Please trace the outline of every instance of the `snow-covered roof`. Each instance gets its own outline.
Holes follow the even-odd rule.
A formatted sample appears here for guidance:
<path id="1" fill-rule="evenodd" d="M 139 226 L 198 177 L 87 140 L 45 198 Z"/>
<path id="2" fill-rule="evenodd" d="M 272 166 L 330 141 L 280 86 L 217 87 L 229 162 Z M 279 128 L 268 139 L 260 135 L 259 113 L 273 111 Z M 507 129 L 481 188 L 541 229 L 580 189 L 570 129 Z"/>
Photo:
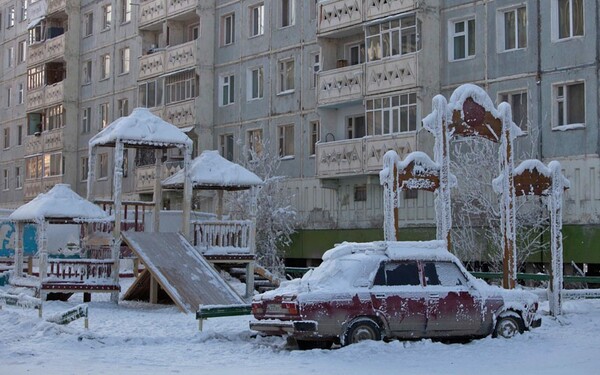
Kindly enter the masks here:
<path id="1" fill-rule="evenodd" d="M 192 146 L 192 140 L 178 128 L 150 112 L 147 108 L 135 108 L 129 116 L 119 118 L 89 140 L 89 144 L 90 148 L 96 146 L 113 146 L 118 140 L 130 145 L 145 145 L 157 147 L 173 147 Z"/>
<path id="2" fill-rule="evenodd" d="M 17 221 L 33 221 L 37 222 L 49 219 L 67 219 L 80 222 L 109 221 L 112 218 L 98 206 L 86 200 L 74 192 L 68 184 L 58 184 L 46 193 L 41 194 L 31 201 L 23 205 L 14 211 L 9 217 L 10 220 Z"/>
<path id="3" fill-rule="evenodd" d="M 227 189 L 232 190 L 245 189 L 262 184 L 263 181 L 255 174 L 239 165 L 229 161 L 221 156 L 218 151 L 206 150 L 191 162 L 190 170 L 192 183 L 193 188 L 216 189 Z M 184 170 L 181 170 L 161 182 L 164 188 L 182 188 L 184 180 Z"/>

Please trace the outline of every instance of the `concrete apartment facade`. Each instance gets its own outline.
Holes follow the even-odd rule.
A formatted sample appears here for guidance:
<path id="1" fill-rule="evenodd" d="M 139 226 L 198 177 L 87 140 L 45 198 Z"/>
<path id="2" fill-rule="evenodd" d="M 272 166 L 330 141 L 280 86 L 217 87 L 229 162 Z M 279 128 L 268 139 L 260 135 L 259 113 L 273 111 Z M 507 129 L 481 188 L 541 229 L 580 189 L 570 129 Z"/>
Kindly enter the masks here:
<path id="1" fill-rule="evenodd" d="M 316 259 L 335 241 L 382 239 L 382 192 L 378 176 L 384 152 L 392 148 L 402 156 L 417 149 L 431 153 L 432 137 L 421 127 L 421 119 L 431 111 L 431 98 L 440 92 L 448 97 L 457 86 L 471 81 L 485 88 L 494 102 L 510 101 L 519 124 L 527 131 L 534 128 L 539 135 L 537 155 L 545 162 L 559 160 L 572 184 L 565 202 L 565 247 L 568 261 L 600 263 L 597 243 L 600 239 L 600 137 L 598 130 L 599 9 L 597 0 L 445 1 L 389 0 L 336 0 L 320 1 L 280 0 L 152 0 L 133 2 L 126 0 L 0 0 L 2 49 L 0 139 L 1 206 L 14 208 L 59 182 L 70 183 L 80 195 L 85 195 L 87 172 L 87 141 L 102 128 L 141 105 L 184 130 L 195 142 L 195 155 L 206 149 L 218 149 L 228 160 L 241 160 L 245 148 L 268 147 L 281 158 L 280 173 L 289 177 L 288 190 L 299 213 L 298 231 L 289 258 Z M 404 196 L 400 210 L 405 239 L 430 239 L 434 232 L 433 194 L 424 192 Z M 153 157 L 142 152 L 128 151 L 124 191 L 129 199 L 151 200 L 154 175 Z M 109 198 L 112 150 L 106 150 L 96 166 L 95 192 Z M 177 152 L 168 152 L 165 174 L 180 169 L 181 159 Z M 165 194 L 163 206 L 178 209 L 178 196 Z"/>

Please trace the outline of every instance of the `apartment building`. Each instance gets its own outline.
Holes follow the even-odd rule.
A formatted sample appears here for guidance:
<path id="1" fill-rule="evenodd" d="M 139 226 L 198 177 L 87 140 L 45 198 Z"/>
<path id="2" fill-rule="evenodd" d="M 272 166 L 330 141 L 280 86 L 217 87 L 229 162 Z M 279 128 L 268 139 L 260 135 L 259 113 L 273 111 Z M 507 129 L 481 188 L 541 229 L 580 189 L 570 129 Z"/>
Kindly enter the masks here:
<path id="1" fill-rule="evenodd" d="M 0 0 L 0 33 L 2 48 L 0 139 L 0 205 L 13 208 L 60 182 L 70 183 L 80 194 L 85 195 L 87 173 L 87 143 L 89 138 L 118 117 L 129 114 L 134 107 L 143 106 L 185 131 L 195 141 L 195 155 L 203 149 L 218 149 L 228 160 L 240 160 L 247 149 L 266 148 L 281 159 L 280 172 L 289 177 L 288 190 L 299 213 L 298 231 L 289 257 L 316 260 L 333 242 L 382 238 L 382 193 L 378 176 L 384 153 L 391 148 L 403 155 L 416 150 L 431 151 L 432 137 L 421 127 L 421 119 L 431 111 L 431 98 L 440 92 L 447 97 L 462 83 L 473 82 L 485 88 L 494 100 L 511 102 L 515 121 L 526 131 L 536 128 L 538 155 L 544 162 L 559 160 L 572 183 L 565 202 L 565 248 L 572 260 L 600 262 L 600 255 L 592 251 L 600 232 L 600 138 L 598 131 L 599 6 L 597 0 L 418 1 L 414 0 L 222 0 L 210 1 L 188 0 Z M 401 225 L 406 239 L 430 238 L 435 233 L 432 193 L 406 193 L 400 203 Z M 130 149 L 125 159 L 124 191 L 128 198 L 152 200 L 154 154 Z M 96 172 L 95 193 L 108 197 L 111 193 L 112 149 L 100 154 Z M 181 154 L 170 150 L 163 176 L 181 167 Z M 165 193 L 163 206 L 178 208 L 178 195 Z"/>

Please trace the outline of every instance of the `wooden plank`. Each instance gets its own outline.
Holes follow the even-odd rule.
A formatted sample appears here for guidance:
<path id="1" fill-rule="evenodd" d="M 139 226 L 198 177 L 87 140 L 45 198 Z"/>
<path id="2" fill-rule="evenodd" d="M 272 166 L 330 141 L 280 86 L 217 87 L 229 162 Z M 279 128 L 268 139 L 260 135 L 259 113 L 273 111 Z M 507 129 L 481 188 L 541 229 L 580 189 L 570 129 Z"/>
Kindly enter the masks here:
<path id="1" fill-rule="evenodd" d="M 196 313 L 196 319 L 204 319 L 216 317 L 238 316 L 243 315 L 251 315 L 251 304 L 242 304 L 240 305 L 229 305 L 225 306 L 221 305 L 216 305 L 200 306 L 199 310 Z"/>
<path id="2" fill-rule="evenodd" d="M 147 269 L 156 280 L 160 286 L 183 312 L 190 313 L 195 313 L 198 306 L 202 304 L 219 305 L 242 304 L 243 300 L 222 278 L 219 274 L 180 233 L 161 233 L 127 232 L 122 233 L 123 239 L 136 255 L 141 258 Z"/>

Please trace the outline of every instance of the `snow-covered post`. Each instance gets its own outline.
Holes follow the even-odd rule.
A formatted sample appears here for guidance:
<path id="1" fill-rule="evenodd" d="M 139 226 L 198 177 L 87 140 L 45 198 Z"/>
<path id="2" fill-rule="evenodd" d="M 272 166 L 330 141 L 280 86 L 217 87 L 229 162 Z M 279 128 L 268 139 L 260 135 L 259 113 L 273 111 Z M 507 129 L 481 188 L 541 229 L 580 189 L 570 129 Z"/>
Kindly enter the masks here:
<path id="1" fill-rule="evenodd" d="M 517 269 L 516 264 L 516 244 L 515 221 L 515 209 L 514 205 L 515 199 L 513 176 L 514 165 L 512 147 L 513 149 L 512 118 L 512 114 L 510 104 L 502 102 L 498 108 L 502 123 L 502 128 L 499 152 L 499 158 L 501 178 L 501 214 L 503 261 L 503 287 L 507 289 L 513 289 L 516 284 Z"/>
<path id="2" fill-rule="evenodd" d="M 93 202 L 93 182 L 95 179 L 95 166 L 97 154 L 96 146 L 89 147 L 88 160 L 88 165 L 87 188 L 87 200 Z"/>
<path id="3" fill-rule="evenodd" d="M 256 254 L 256 227 L 257 207 L 258 187 L 254 186 L 250 188 L 250 218 L 251 222 L 250 233 L 250 237 L 248 242 L 249 252 L 252 256 Z M 255 261 L 251 260 L 246 266 L 246 298 L 252 297 L 254 293 L 254 275 Z"/>
<path id="4" fill-rule="evenodd" d="M 396 241 L 397 239 L 396 233 L 398 225 L 397 199 L 398 195 L 397 176 L 397 162 L 400 158 L 394 150 L 390 150 L 384 155 L 383 164 L 383 168 L 380 174 L 380 184 L 383 185 L 384 192 L 383 196 L 384 212 L 384 240 L 389 241 Z"/>
<path id="5" fill-rule="evenodd" d="M 39 257 L 39 269 L 40 289 L 41 285 L 47 277 L 48 258 L 47 249 L 48 239 L 47 234 L 48 222 L 44 219 L 38 222 L 38 229 L 37 238 Z M 41 292 L 40 297 L 41 301 L 44 301 L 46 298 L 45 292 Z"/>
<path id="6" fill-rule="evenodd" d="M 184 149 L 184 174 L 183 197 L 182 234 L 190 241 L 190 216 L 192 196 L 191 172 L 190 168 L 191 160 L 191 148 L 186 144 L 183 149 Z"/>
<path id="7" fill-rule="evenodd" d="M 112 268 L 112 278 L 115 284 L 119 283 L 120 256 L 121 234 L 121 216 L 122 194 L 123 164 L 123 157 L 124 145 L 122 141 L 118 140 L 115 145 L 113 183 L 114 205 L 114 220 L 112 252 L 112 259 L 113 263 Z M 111 301 L 118 304 L 119 293 L 117 292 L 111 292 Z"/>
<path id="8" fill-rule="evenodd" d="M 162 208 L 162 188 L 161 184 L 162 176 L 162 163 L 163 149 L 155 149 L 155 175 L 153 195 L 154 204 L 153 221 L 153 232 L 158 233 L 160 226 L 160 212 Z"/>
<path id="9" fill-rule="evenodd" d="M 564 189 L 569 187 L 569 181 L 564 178 L 561 171 L 561 164 L 557 161 L 551 161 L 548 166 L 551 172 L 551 178 L 552 184 L 548 204 L 550 212 L 551 234 L 551 250 L 552 262 L 549 286 L 549 299 L 550 315 L 557 316 L 562 313 L 562 301 L 561 294 L 563 286 L 563 256 L 562 233 L 562 206 Z"/>
<path id="10" fill-rule="evenodd" d="M 440 181 L 439 186 L 435 193 L 436 228 L 436 239 L 445 241 L 448 249 L 451 249 L 450 229 L 452 225 L 451 210 L 451 202 L 449 178 L 449 145 L 450 135 L 448 131 L 447 115 L 448 105 L 446 98 L 441 95 L 436 95 L 432 101 L 432 113 L 423 120 L 423 124 L 426 130 L 432 133 L 435 137 L 434 152 L 434 162 L 440 166 L 439 177 Z"/>
<path id="11" fill-rule="evenodd" d="M 24 255 L 23 241 L 24 229 L 24 224 L 21 220 L 15 223 L 16 228 L 15 235 L 15 251 L 14 264 L 13 275 L 17 278 L 22 276 Z"/>

